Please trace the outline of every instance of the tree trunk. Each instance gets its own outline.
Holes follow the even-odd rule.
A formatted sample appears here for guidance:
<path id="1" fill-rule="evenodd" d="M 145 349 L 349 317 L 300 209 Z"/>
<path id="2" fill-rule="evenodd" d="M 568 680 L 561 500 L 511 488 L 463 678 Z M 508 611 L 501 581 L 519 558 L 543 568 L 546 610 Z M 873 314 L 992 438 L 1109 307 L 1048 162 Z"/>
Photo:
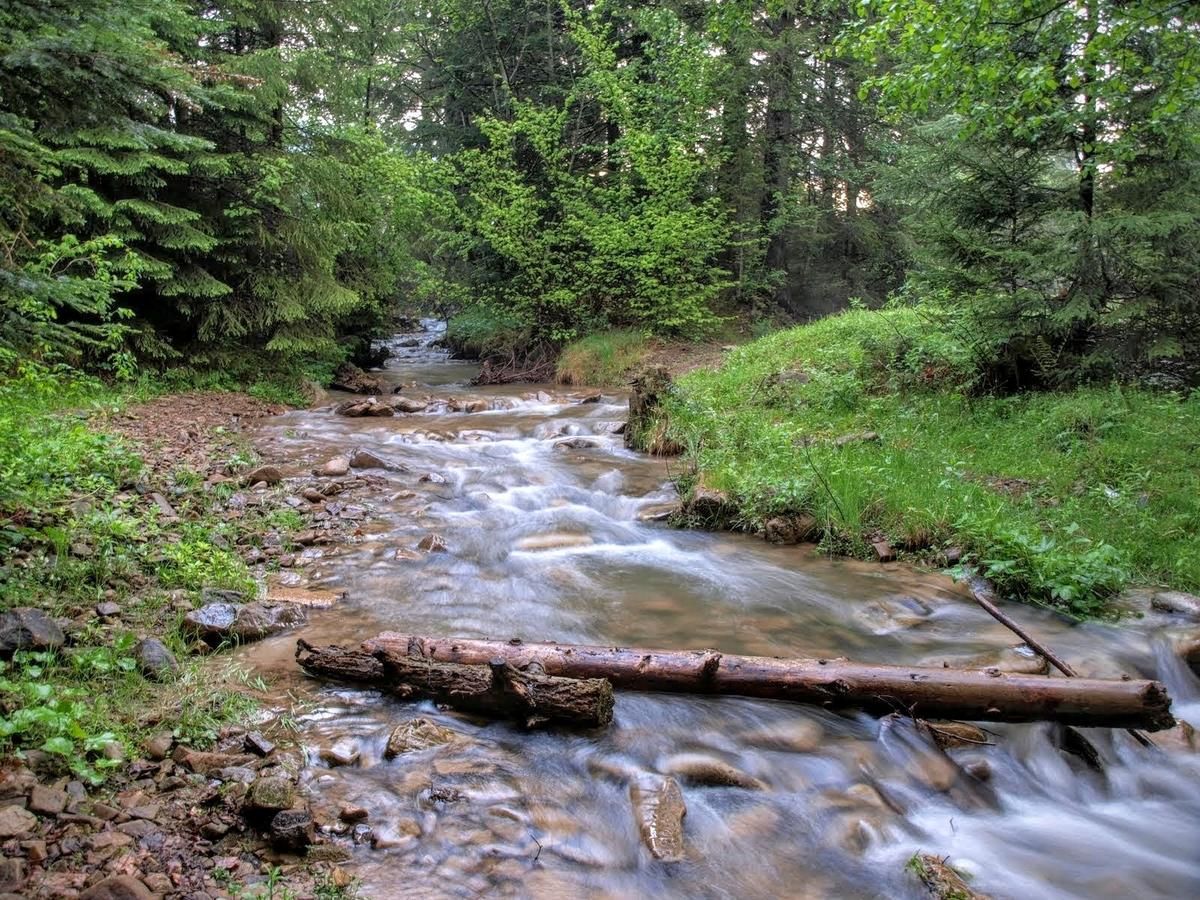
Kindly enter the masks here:
<path id="1" fill-rule="evenodd" d="M 788 311 L 792 311 L 789 260 L 787 216 L 785 208 L 791 188 L 790 144 L 792 136 L 792 61 L 789 35 L 793 27 L 793 13 L 785 11 L 771 21 L 770 29 L 773 45 L 767 80 L 767 103 L 765 115 L 763 168 L 764 172 L 764 192 L 761 210 L 762 223 L 767 235 L 765 266 L 769 274 L 778 279 L 774 292 L 775 304 Z"/>
<path id="2" fill-rule="evenodd" d="M 1089 727 L 1130 727 L 1160 730 L 1173 726 L 1169 696 L 1161 683 L 1142 680 L 1117 681 L 1008 674 L 990 670 L 967 670 L 860 664 L 842 660 L 788 659 L 725 655 L 715 651 L 673 651 L 467 639 L 441 639 L 389 632 L 363 643 L 363 651 L 385 660 L 409 659 L 480 666 L 499 659 L 528 672 L 573 678 L 607 678 L 616 688 L 646 691 L 727 694 L 811 703 L 830 708 L 856 708 L 879 714 L 898 712 L 924 717 L 1007 722 L 1050 721 Z"/>
<path id="3" fill-rule="evenodd" d="M 462 664 L 409 657 L 405 649 L 381 648 L 372 655 L 337 647 L 318 648 L 299 640 L 296 655 L 302 667 L 313 673 L 344 679 L 378 684 L 403 699 L 428 699 L 460 709 L 494 717 L 514 719 L 529 727 L 545 724 L 561 724 L 579 727 L 604 727 L 612 721 L 613 687 L 606 679 L 555 677 L 517 670 L 499 656 L 476 664 Z"/>

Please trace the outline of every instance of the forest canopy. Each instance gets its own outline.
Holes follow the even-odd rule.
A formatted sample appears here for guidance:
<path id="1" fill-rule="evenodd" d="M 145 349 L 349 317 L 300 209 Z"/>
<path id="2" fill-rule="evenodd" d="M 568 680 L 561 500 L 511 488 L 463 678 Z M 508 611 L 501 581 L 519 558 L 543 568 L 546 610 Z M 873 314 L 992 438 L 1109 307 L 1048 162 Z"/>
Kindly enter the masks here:
<path id="1" fill-rule="evenodd" d="M 216 367 L 252 353 L 257 365 L 332 367 L 382 329 L 393 310 L 469 313 L 487 334 L 543 354 L 594 331 L 619 327 L 663 336 L 703 337 L 727 318 L 805 320 L 857 303 L 916 305 L 970 337 L 980 370 L 1012 387 L 1134 375 L 1180 385 L 1200 381 L 1200 24 L 1195 3 L 1028 0 L 625 3 L 521 0 L 11 0 L 0 9 L 0 368 L 61 363 L 127 375 L 142 367 Z"/>

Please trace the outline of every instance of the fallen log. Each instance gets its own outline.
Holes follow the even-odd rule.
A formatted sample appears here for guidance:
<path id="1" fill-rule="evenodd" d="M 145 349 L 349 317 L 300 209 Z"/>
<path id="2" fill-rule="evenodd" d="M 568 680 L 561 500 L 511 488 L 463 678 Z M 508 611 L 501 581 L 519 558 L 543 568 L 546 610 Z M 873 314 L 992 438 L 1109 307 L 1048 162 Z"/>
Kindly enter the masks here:
<path id="1" fill-rule="evenodd" d="M 1169 694 L 1160 682 L 1142 680 L 1065 679 L 977 670 L 861 664 L 838 659 L 789 659 L 730 655 L 712 651 L 673 651 L 468 639 L 442 639 L 388 632 L 365 642 L 361 651 L 384 661 L 416 660 L 477 666 L 501 659 L 522 672 L 570 678 L 606 678 L 615 688 L 627 690 L 724 694 L 804 702 L 835 709 L 855 708 L 878 714 L 897 712 L 924 718 L 1004 722 L 1054 721 L 1076 726 L 1163 729 L 1173 726 Z"/>
<path id="2" fill-rule="evenodd" d="M 498 656 L 480 664 L 447 663 L 382 652 L 378 656 L 334 646 L 316 647 L 300 639 L 295 656 L 302 667 L 314 674 L 378 685 L 403 699 L 429 699 L 461 710 L 520 721 L 528 728 L 544 724 L 561 724 L 579 727 L 601 727 L 611 723 L 614 699 L 611 683 L 601 678 L 580 679 L 521 672 Z"/>

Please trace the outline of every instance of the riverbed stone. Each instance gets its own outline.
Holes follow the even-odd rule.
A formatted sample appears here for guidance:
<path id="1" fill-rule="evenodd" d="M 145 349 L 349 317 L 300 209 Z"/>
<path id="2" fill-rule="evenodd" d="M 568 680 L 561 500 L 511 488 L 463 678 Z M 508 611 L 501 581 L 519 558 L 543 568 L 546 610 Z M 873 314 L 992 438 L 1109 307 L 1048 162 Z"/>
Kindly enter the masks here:
<path id="1" fill-rule="evenodd" d="M 246 643 L 306 622 L 304 609 L 291 603 L 275 604 L 260 602 L 254 602 L 246 604 L 216 603 L 208 604 L 187 614 L 183 622 L 183 630 L 214 645 L 230 639 Z"/>
<path id="2" fill-rule="evenodd" d="M 1185 617 L 1192 620 L 1200 621 L 1200 597 L 1181 591 L 1162 591 L 1154 594 L 1151 601 L 1153 608 L 1162 611 Z"/>
<path id="3" fill-rule="evenodd" d="M 30 833 L 37 827 L 38 821 L 36 816 L 23 807 L 12 805 L 0 808 L 0 839 L 12 838 Z"/>
<path id="4" fill-rule="evenodd" d="M 431 533 L 423 537 L 417 544 L 418 549 L 425 552 L 444 552 L 448 550 L 447 540 L 439 534 Z"/>
<path id="5" fill-rule="evenodd" d="M 0 614 L 0 655 L 10 655 L 19 650 L 52 650 L 61 647 L 66 639 L 61 627 L 43 611 L 35 608 L 19 607 Z"/>
<path id="6" fill-rule="evenodd" d="M 259 777 L 253 784 L 245 802 L 246 809 L 255 812 L 277 812 L 291 808 L 295 801 L 295 788 L 293 782 L 285 776 L 272 775 Z"/>
<path id="7" fill-rule="evenodd" d="M 148 678 L 155 680 L 163 680 L 175 674 L 180 669 L 174 656 L 164 643 L 156 638 L 144 638 L 137 643 L 133 649 L 133 655 L 141 672 Z"/>
<path id="8" fill-rule="evenodd" d="M 64 811 L 69 799 L 65 791 L 58 790 L 42 784 L 36 784 L 29 795 L 28 807 L 30 811 L 47 816 L 55 816 Z"/>
<path id="9" fill-rule="evenodd" d="M 242 483 L 246 485 L 254 485 L 260 483 L 264 483 L 268 485 L 274 485 L 280 483 L 283 477 L 282 473 L 278 467 L 271 465 L 263 465 L 252 470 L 243 477 Z"/>
<path id="10" fill-rule="evenodd" d="M 319 477 L 338 477 L 346 475 L 349 471 L 351 466 L 350 457 L 338 455 L 332 458 L 313 470 L 313 474 Z"/>
<path id="11" fill-rule="evenodd" d="M 635 822 L 644 843 L 654 858 L 669 862 L 682 860 L 684 856 L 684 840 L 683 819 L 686 814 L 686 805 L 678 783 L 673 777 L 656 776 L 647 774 L 630 785 L 630 798 L 634 813 Z"/>
<path id="12" fill-rule="evenodd" d="M 386 759 L 392 759 L 403 753 L 425 750 L 436 746 L 448 744 L 458 741 L 461 737 L 457 732 L 424 718 L 414 718 L 395 727 L 389 736 L 384 755 Z"/>
<path id="13" fill-rule="evenodd" d="M 806 753 L 813 752 L 821 746 L 824 736 L 824 730 L 818 722 L 810 720 L 776 723 L 744 732 L 740 736 L 745 743 L 764 749 Z"/>
<path id="14" fill-rule="evenodd" d="M 670 756 L 660 761 L 658 766 L 659 770 L 696 784 L 710 786 L 738 787 L 753 790 L 761 790 L 765 788 L 764 783 L 729 764 L 715 757 L 699 753 L 683 753 Z"/>
<path id="15" fill-rule="evenodd" d="M 315 824 L 311 813 L 304 809 L 289 809 L 278 812 L 272 819 L 268 831 L 269 839 L 276 848 L 295 851 L 301 851 L 312 843 L 315 831 Z"/>
<path id="16" fill-rule="evenodd" d="M 80 896 L 80 900 L 154 900 L 154 894 L 138 879 L 130 875 L 115 875 L 104 879 L 86 890 Z"/>
<path id="17" fill-rule="evenodd" d="M 926 723 L 926 729 L 938 747 L 944 750 L 967 746 L 977 746 L 990 743 L 986 733 L 978 727 L 969 723 L 954 721 L 937 721 Z"/>
<path id="18" fill-rule="evenodd" d="M 172 756 L 172 760 L 177 764 L 193 772 L 204 775 L 212 774 L 222 769 L 244 766 L 252 766 L 257 762 L 257 758 L 250 754 L 213 752 L 198 751 L 185 746 L 178 746 Z"/>

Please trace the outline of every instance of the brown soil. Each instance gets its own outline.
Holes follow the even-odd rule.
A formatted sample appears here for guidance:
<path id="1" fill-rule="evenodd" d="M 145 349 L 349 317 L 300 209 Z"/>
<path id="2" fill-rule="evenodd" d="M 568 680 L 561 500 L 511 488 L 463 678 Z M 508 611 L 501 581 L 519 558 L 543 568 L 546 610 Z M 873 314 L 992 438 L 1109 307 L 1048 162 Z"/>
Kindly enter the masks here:
<path id="1" fill-rule="evenodd" d="M 242 393 L 224 392 L 192 392 L 164 396 L 129 407 L 102 420 L 98 426 L 122 436 L 138 447 L 149 469 L 156 473 L 163 473 L 183 467 L 204 471 L 216 460 L 224 460 L 243 444 L 240 433 L 247 422 L 284 412 L 286 407 L 264 401 Z"/>
<path id="2" fill-rule="evenodd" d="M 665 367 L 674 378 L 695 370 L 705 368 L 715 369 L 720 367 L 732 345 L 727 343 L 707 342 L 703 343 L 671 342 L 656 341 L 642 362 L 641 367 Z"/>

